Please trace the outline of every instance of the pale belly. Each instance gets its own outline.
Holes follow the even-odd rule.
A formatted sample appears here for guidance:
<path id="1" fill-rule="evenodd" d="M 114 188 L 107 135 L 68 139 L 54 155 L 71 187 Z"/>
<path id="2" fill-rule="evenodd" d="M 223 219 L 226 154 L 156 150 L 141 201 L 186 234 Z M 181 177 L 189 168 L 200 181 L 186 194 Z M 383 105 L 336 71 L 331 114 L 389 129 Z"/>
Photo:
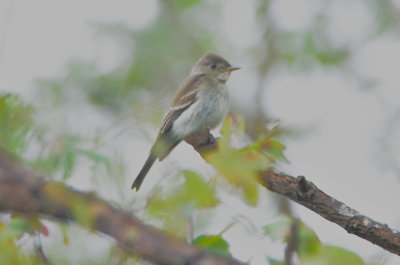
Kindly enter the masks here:
<path id="1" fill-rule="evenodd" d="M 175 136 L 182 139 L 189 135 L 193 133 L 198 133 L 203 131 L 207 129 L 207 128 L 211 129 L 216 127 L 223 119 L 227 113 L 228 109 L 229 101 L 229 97 L 228 90 L 225 85 L 224 88 L 220 91 L 211 90 L 204 94 L 194 103 L 186 110 L 182 113 L 174 123 L 172 129 Z"/>

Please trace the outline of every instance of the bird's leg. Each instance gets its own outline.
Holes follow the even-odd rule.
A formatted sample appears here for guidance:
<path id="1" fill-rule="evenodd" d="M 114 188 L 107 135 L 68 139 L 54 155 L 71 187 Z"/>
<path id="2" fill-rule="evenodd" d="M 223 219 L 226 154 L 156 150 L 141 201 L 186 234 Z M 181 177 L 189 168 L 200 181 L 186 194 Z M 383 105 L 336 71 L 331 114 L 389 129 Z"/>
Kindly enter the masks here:
<path id="1" fill-rule="evenodd" d="M 210 129 L 211 128 L 207 127 L 204 131 L 200 133 L 192 134 L 185 138 L 185 141 L 191 145 L 198 151 L 205 151 L 205 149 L 211 149 L 209 150 L 216 149 L 216 145 L 217 141 L 215 137 L 210 133 Z"/>
<path id="2" fill-rule="evenodd" d="M 205 141 L 201 142 L 201 143 L 198 147 L 198 148 L 202 148 L 212 145 L 210 146 L 216 145 L 217 140 L 216 139 L 210 132 L 210 127 L 207 126 L 204 135 Z"/>
<path id="3" fill-rule="evenodd" d="M 210 133 L 210 129 L 208 126 L 206 129 L 208 137 L 207 142 L 202 144 L 202 146 L 205 145 L 209 146 L 213 146 L 217 144 L 217 139 Z"/>

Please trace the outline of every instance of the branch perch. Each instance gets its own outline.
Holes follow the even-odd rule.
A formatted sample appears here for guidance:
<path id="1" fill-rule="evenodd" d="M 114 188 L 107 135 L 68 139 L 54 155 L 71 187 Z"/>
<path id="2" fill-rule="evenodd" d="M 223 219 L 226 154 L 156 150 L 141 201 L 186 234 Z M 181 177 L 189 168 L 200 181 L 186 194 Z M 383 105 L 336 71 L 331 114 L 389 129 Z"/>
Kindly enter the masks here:
<path id="1" fill-rule="evenodd" d="M 295 178 L 272 168 L 260 173 L 260 184 L 267 189 L 282 195 L 297 203 L 302 205 L 326 219 L 342 227 L 348 232 L 364 239 L 383 248 L 384 249 L 400 256 L 400 232 L 389 227 L 388 225 L 377 222 L 367 216 L 363 215 L 354 209 L 326 194 L 311 182 L 308 181 L 302 176 Z M 189 144 L 204 157 L 206 153 L 217 149 L 217 141 L 210 133 L 207 137 L 203 137 L 203 139 L 208 139 L 204 142 L 198 141 L 194 138 L 186 139 Z"/>

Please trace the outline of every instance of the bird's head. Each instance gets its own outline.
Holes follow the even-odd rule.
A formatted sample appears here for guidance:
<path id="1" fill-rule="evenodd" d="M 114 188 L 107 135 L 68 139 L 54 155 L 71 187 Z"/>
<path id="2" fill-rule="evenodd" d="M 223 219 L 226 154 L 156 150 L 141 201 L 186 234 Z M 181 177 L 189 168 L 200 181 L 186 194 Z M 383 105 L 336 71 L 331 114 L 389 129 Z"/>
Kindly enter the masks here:
<path id="1" fill-rule="evenodd" d="M 192 69 L 191 73 L 192 75 L 199 74 L 209 74 L 215 77 L 222 82 L 226 82 L 229 77 L 231 72 L 240 69 L 240 67 L 232 65 L 226 60 L 222 57 L 216 54 L 212 53 L 207 53 L 200 58 L 196 63 Z"/>

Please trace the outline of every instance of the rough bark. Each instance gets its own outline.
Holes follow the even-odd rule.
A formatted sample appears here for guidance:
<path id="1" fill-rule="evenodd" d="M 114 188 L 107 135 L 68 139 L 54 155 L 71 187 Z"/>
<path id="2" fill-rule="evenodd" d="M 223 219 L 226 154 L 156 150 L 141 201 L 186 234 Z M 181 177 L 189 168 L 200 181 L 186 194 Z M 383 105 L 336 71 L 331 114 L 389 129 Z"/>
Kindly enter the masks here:
<path id="1" fill-rule="evenodd" d="M 386 224 L 380 223 L 360 213 L 354 209 L 326 194 L 311 182 L 307 181 L 303 175 L 296 178 L 288 175 L 275 169 L 270 169 L 260 173 L 260 184 L 267 189 L 282 195 L 297 203 L 302 205 L 323 217 L 329 221 L 335 223 L 343 228 L 348 232 L 364 239 L 385 249 L 395 254 L 400 255 L 400 232 L 391 228 Z M 190 144 L 204 157 L 206 153 L 217 149 L 217 141 L 211 134 L 207 137 L 202 137 L 208 139 L 206 142 L 196 141 L 192 138 L 185 141 Z"/>
<path id="2" fill-rule="evenodd" d="M 261 185 L 271 191 L 281 194 L 313 211 L 329 221 L 335 223 L 343 228 L 348 232 L 362 238 L 387 250 L 400 256 L 400 232 L 390 228 L 388 225 L 377 222 L 325 193 L 312 183 L 308 181 L 302 176 L 295 178 L 284 173 L 271 169 L 262 174 L 261 181 Z"/>
<path id="3" fill-rule="evenodd" d="M 8 155 L 4 151 L 0 151 L 0 212 L 17 212 L 24 215 L 39 215 L 60 221 L 73 221 L 90 230 L 101 232 L 115 239 L 117 243 L 127 251 L 139 256 L 155 264 L 188 265 L 238 265 L 243 264 L 235 260 L 217 256 L 166 235 L 142 223 L 132 215 L 112 206 L 92 193 L 83 193 L 69 188 L 62 184 L 44 180 L 35 176 L 20 163 Z"/>

